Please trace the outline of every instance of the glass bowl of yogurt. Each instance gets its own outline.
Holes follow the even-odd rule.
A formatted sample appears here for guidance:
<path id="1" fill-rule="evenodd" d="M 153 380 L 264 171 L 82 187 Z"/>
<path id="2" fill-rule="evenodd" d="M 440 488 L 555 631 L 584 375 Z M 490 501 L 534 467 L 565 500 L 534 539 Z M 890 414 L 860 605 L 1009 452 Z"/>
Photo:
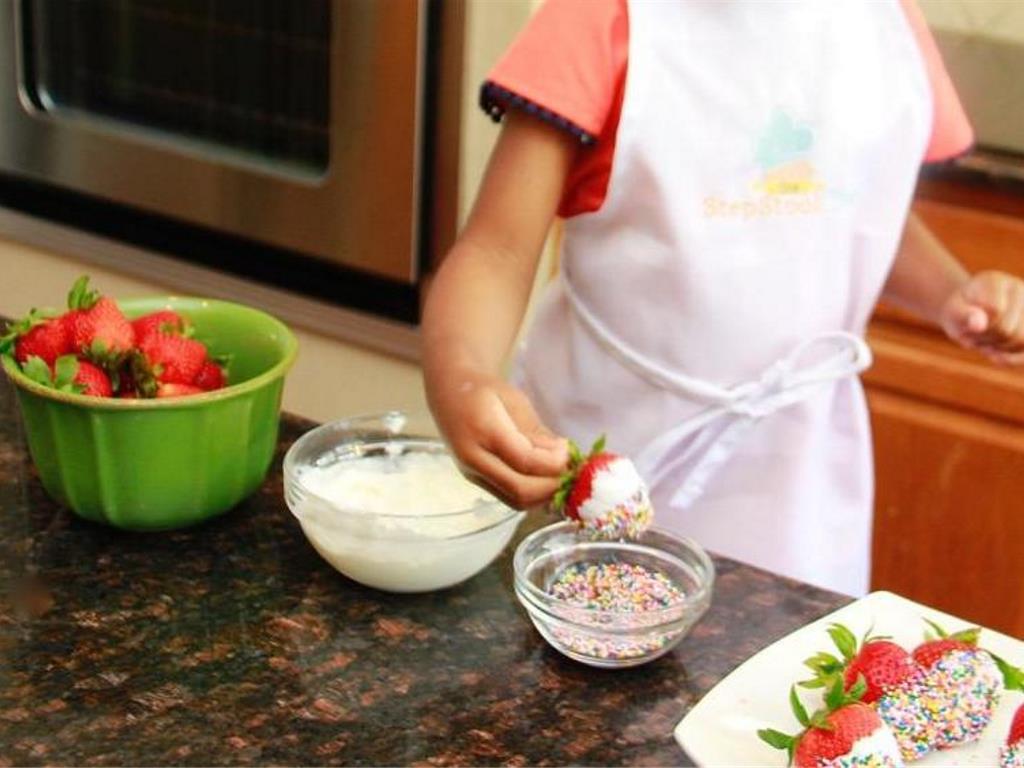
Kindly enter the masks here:
<path id="1" fill-rule="evenodd" d="M 395 412 L 330 422 L 307 432 L 292 445 L 284 459 L 284 498 L 310 543 L 323 558 L 344 575 L 364 585 L 392 592 L 425 592 L 447 588 L 467 580 L 488 566 L 505 548 L 524 516 L 464 478 L 427 415 Z"/>
<path id="2" fill-rule="evenodd" d="M 513 559 L 515 592 L 541 636 L 558 651 L 575 660 L 600 668 L 632 667 L 652 661 L 670 651 L 688 634 L 710 606 L 715 572 L 712 558 L 694 541 L 661 528 L 650 528 L 633 540 L 596 540 L 571 522 L 559 522 L 534 532 L 518 545 Z"/>

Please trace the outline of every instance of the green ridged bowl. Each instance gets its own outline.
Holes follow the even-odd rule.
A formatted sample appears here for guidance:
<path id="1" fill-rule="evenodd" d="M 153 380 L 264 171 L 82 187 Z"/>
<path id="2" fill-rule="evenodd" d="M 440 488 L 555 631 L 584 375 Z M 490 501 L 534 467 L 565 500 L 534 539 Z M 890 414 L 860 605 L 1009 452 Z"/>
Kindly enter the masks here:
<path id="1" fill-rule="evenodd" d="M 256 490 L 265 478 L 276 448 L 283 384 L 297 354 L 297 341 L 286 325 L 264 312 L 238 304 L 208 299 L 167 297 L 118 301 L 126 316 L 133 318 L 167 307 L 185 315 L 195 327 L 195 337 L 206 344 L 211 356 L 228 355 L 228 386 L 220 390 L 188 397 L 144 400 L 97 398 L 49 389 L 27 378 L 12 358 L 3 355 L 3 367 L 16 389 L 30 453 L 45 489 L 56 500 L 86 519 L 129 530 L 166 530 L 193 525 L 230 509 Z"/>

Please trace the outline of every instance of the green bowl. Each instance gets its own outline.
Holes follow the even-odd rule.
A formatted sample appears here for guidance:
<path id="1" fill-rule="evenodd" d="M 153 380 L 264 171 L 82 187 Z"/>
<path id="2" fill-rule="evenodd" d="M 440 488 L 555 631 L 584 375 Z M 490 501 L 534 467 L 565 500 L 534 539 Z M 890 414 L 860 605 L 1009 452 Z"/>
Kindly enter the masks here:
<path id="1" fill-rule="evenodd" d="M 228 355 L 228 382 L 235 382 L 221 390 L 180 398 L 152 399 L 109 399 L 59 392 L 27 379 L 12 358 L 3 355 L 3 367 L 16 388 L 30 452 L 45 489 L 52 497 L 86 519 L 129 530 L 165 530 L 192 525 L 228 510 L 256 490 L 265 477 L 275 452 L 284 379 L 298 352 L 295 337 L 283 323 L 266 313 L 241 305 L 208 299 L 167 297 L 126 300 L 118 303 L 131 319 L 165 307 L 179 311 L 194 324 L 197 339 L 205 343 L 212 355 Z"/>

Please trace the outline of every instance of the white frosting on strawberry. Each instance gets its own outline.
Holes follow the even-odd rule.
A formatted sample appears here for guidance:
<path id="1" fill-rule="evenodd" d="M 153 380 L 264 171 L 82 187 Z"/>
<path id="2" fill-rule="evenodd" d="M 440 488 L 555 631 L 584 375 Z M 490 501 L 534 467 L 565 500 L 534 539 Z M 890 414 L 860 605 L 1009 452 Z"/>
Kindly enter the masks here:
<path id="1" fill-rule="evenodd" d="M 823 768 L 903 768 L 904 764 L 900 753 L 900 749 L 894 735 L 888 728 L 883 726 L 878 728 L 868 736 L 862 737 L 856 741 L 848 753 L 823 764 Z"/>
<path id="2" fill-rule="evenodd" d="M 999 768 L 1024 768 L 1024 741 L 1020 741 L 1012 745 L 1005 745 L 1001 748 L 999 758 Z"/>
<path id="3" fill-rule="evenodd" d="M 590 497 L 580 506 L 579 511 L 582 526 L 587 530 L 607 539 L 634 538 L 649 527 L 653 518 L 653 511 L 647 488 L 632 461 L 623 457 L 616 457 L 596 473 L 592 481 Z"/>

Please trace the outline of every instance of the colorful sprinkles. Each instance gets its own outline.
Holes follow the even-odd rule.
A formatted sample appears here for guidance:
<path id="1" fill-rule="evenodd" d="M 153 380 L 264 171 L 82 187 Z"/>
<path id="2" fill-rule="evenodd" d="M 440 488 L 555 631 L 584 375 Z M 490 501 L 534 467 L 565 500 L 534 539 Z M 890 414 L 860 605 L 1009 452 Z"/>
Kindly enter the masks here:
<path id="1" fill-rule="evenodd" d="M 596 539 L 612 540 L 635 539 L 650 527 L 653 520 L 653 508 L 645 491 L 640 491 L 625 502 L 611 508 L 599 517 L 581 521 L 581 529 Z"/>
<path id="2" fill-rule="evenodd" d="M 999 768 L 1024 768 L 1024 743 L 1019 742 L 1012 746 L 1005 745 L 1001 748 L 999 758 Z"/>
<path id="3" fill-rule="evenodd" d="M 876 704 L 877 711 L 896 736 L 904 760 L 908 762 L 921 758 L 933 750 L 950 748 L 977 740 L 991 721 L 993 712 L 999 701 L 1002 684 L 1000 672 L 989 654 L 981 650 L 963 650 L 949 653 L 928 670 L 922 670 L 904 685 L 886 694 Z"/>
<path id="4" fill-rule="evenodd" d="M 821 768 L 901 768 L 902 762 L 896 762 L 890 754 L 863 754 L 845 755 L 826 762 L 821 762 Z"/>
<path id="5" fill-rule="evenodd" d="M 664 616 L 651 617 L 650 613 L 682 605 L 687 595 L 663 572 L 634 563 L 612 562 L 577 562 L 563 569 L 549 585 L 548 592 L 551 596 L 581 610 L 568 617 L 578 624 L 589 624 L 593 629 L 552 627 L 551 631 L 560 645 L 572 652 L 587 657 L 607 660 L 630 659 L 648 655 L 664 648 L 679 632 L 650 632 L 648 628 L 664 622 Z"/>

